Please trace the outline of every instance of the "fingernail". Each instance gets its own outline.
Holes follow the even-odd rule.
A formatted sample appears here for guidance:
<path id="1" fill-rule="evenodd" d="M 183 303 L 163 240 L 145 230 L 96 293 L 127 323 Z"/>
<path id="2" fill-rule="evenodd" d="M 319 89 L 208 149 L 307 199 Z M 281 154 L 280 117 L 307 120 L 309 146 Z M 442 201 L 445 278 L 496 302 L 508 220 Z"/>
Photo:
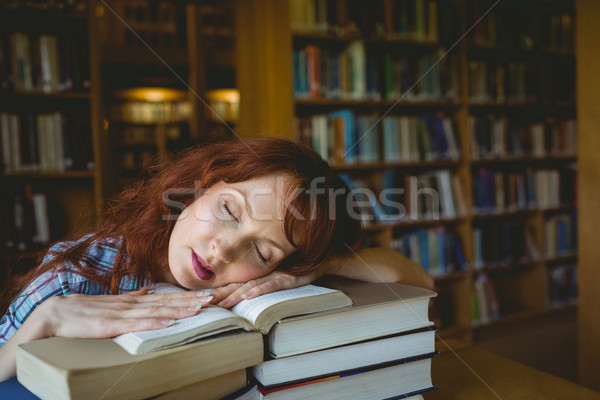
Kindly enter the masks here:
<path id="1" fill-rule="evenodd" d="M 162 323 L 163 325 L 170 326 L 174 324 L 175 324 L 176 321 L 174 320 L 163 320 Z"/>
<path id="2" fill-rule="evenodd" d="M 202 303 L 206 303 L 212 301 L 214 298 L 214 296 L 207 296 L 197 299 Z"/>
<path id="3" fill-rule="evenodd" d="M 253 290 L 250 290 L 244 294 L 244 298 L 249 298 L 254 297 L 255 293 Z"/>
<path id="4" fill-rule="evenodd" d="M 229 300 L 226 299 L 224 300 L 219 303 L 218 302 L 218 306 L 222 307 L 226 307 L 229 303 Z"/>
<path id="5" fill-rule="evenodd" d="M 202 291 L 198 291 L 200 292 L 196 292 L 196 296 L 199 297 L 205 297 L 211 292 Z"/>

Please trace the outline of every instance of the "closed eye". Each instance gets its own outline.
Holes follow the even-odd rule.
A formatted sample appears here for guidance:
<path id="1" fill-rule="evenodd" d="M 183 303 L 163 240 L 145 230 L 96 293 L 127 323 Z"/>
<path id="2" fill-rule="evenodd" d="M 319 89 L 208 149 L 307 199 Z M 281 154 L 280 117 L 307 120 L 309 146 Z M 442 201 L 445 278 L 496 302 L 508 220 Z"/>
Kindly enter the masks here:
<path id="1" fill-rule="evenodd" d="M 227 205 L 226 202 L 223 202 L 222 205 L 223 210 L 234 220 L 239 223 L 239 221 L 237 217 L 233 214 Z"/>
<path id="2" fill-rule="evenodd" d="M 253 243 L 253 246 L 255 250 L 255 252 L 260 261 L 264 264 L 267 264 L 267 259 L 263 256 L 258 248 L 257 244 L 255 243 Z"/>

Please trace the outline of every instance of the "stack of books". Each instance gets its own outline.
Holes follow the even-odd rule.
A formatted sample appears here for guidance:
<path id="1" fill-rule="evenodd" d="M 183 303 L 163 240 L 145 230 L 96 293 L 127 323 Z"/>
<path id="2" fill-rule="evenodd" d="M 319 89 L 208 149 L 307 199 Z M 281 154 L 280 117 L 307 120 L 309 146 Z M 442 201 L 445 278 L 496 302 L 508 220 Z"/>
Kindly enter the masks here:
<path id="1" fill-rule="evenodd" d="M 416 395 L 435 388 L 431 381 L 431 360 L 435 354 L 435 329 L 428 318 L 428 302 L 436 294 L 429 290 L 397 284 L 367 283 L 337 278 L 322 282 L 328 287 L 340 290 L 351 298 L 353 306 L 335 310 L 283 319 L 276 323 L 265 338 L 266 361 L 252 368 L 252 376 L 263 399 L 301 399 L 305 398 L 336 399 L 358 398 L 371 399 L 403 398 Z"/>
<path id="2" fill-rule="evenodd" d="M 431 382 L 431 359 L 434 355 L 434 329 L 427 316 L 429 298 L 436 296 L 433 291 L 396 284 L 373 284 L 341 279 L 329 279 L 321 284 L 281 291 L 242 301 L 231 310 L 210 306 L 194 317 L 178 321 L 175 325 L 159 330 L 130 333 L 111 339 L 74 339 L 55 337 L 19 345 L 17 352 L 17 377 L 19 382 L 34 394 L 42 398 L 64 399 L 81 398 L 130 399 L 156 398 L 162 400 L 192 398 L 201 394 L 203 399 L 358 398 L 370 399 L 405 398 L 434 388 Z M 183 290 L 162 283 L 156 291 Z"/>

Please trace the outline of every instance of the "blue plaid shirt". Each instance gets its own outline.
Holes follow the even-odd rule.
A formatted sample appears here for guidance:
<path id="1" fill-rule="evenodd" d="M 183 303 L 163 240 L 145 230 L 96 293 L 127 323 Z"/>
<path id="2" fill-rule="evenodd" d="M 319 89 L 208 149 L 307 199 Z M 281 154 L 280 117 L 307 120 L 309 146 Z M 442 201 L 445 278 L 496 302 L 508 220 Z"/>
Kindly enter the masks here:
<path id="1" fill-rule="evenodd" d="M 39 276 L 26 287 L 21 293 L 10 305 L 6 313 L 0 321 L 0 347 L 10 339 L 38 305 L 50 298 L 56 296 L 65 296 L 71 294 L 77 294 L 96 295 L 109 294 L 99 285 L 74 272 L 69 271 L 65 268 L 59 268 L 58 271 L 49 271 Z M 117 254 L 118 239 L 94 244 L 87 249 L 85 255 L 85 261 L 88 266 L 99 270 L 103 273 L 108 274 L 112 268 Z M 133 278 L 127 277 L 122 280 L 119 288 L 121 293 L 128 292 L 146 286 L 145 282 L 139 283 Z M 75 242 L 62 242 L 55 245 L 50 249 L 60 251 L 72 246 Z M 45 255 L 44 263 L 50 260 L 51 255 Z"/>

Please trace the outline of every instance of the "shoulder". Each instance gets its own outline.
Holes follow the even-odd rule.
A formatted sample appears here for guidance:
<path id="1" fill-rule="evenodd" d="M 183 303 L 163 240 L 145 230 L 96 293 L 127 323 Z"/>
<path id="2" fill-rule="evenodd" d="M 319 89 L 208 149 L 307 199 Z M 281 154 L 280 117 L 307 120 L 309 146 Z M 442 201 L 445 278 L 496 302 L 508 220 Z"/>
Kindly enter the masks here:
<path id="1" fill-rule="evenodd" d="M 91 241 L 88 245 L 81 250 L 81 259 L 88 267 L 104 270 L 107 272 L 112 268 L 121 244 L 121 240 L 117 238 L 108 238 L 106 239 L 100 239 Z M 86 235 L 77 240 L 71 241 L 64 241 L 56 243 L 50 247 L 48 251 L 45 255 L 42 264 L 45 264 L 58 255 L 66 252 L 81 244 L 90 238 L 92 235 Z"/>

